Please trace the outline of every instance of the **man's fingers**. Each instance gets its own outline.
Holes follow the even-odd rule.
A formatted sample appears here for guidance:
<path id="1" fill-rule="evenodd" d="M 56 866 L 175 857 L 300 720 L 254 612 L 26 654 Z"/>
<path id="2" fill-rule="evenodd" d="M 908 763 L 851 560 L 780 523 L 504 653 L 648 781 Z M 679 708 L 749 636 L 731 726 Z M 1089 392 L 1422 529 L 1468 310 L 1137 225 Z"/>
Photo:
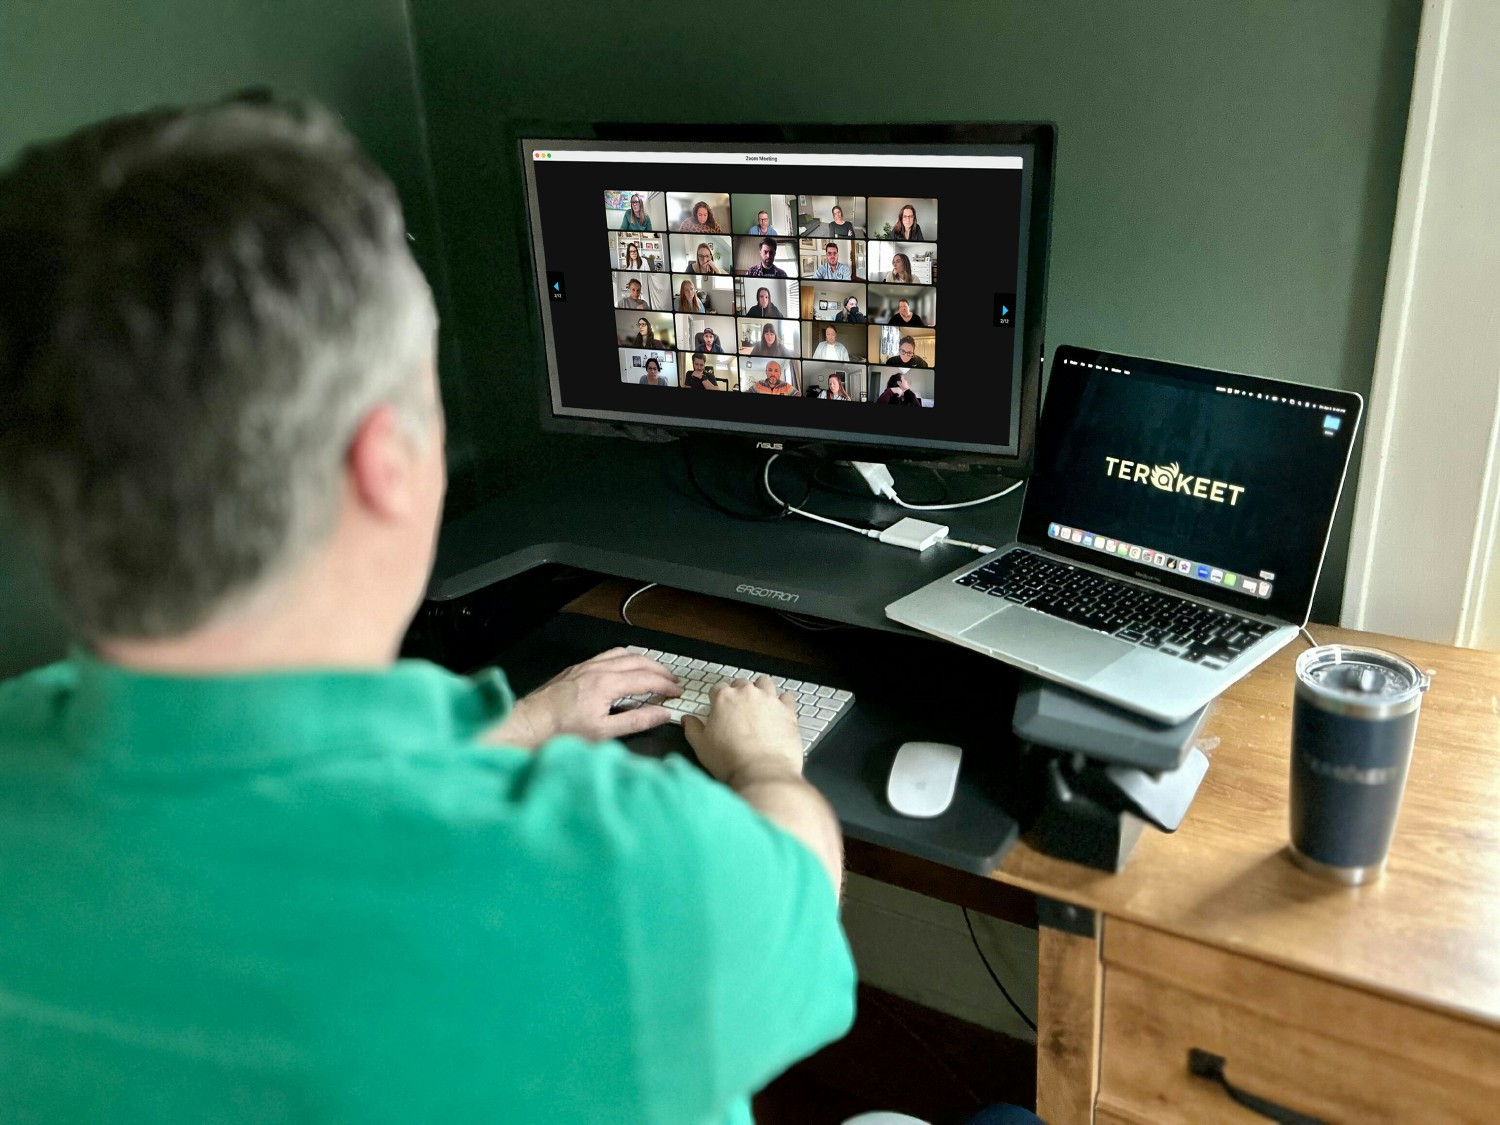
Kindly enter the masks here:
<path id="1" fill-rule="evenodd" d="M 659 694 L 670 697 L 680 696 L 683 690 L 682 685 L 659 669 L 618 672 L 598 673 L 589 686 L 593 689 L 586 698 L 596 699 L 601 695 L 611 701 L 631 695 L 648 694 Z"/>
<path id="2" fill-rule="evenodd" d="M 761 674 L 754 681 L 755 686 L 761 690 L 774 695 L 776 691 L 774 682 L 769 675 Z"/>
<path id="3" fill-rule="evenodd" d="M 622 650 L 618 655 L 602 655 L 575 667 L 580 673 L 597 674 L 607 673 L 611 674 L 636 670 L 654 670 L 675 679 L 673 671 L 666 666 L 643 655 Z"/>
<path id="4" fill-rule="evenodd" d="M 796 692 L 783 692 L 779 697 L 781 703 L 786 706 L 795 713 L 797 705 L 798 695 Z"/>
<path id="5" fill-rule="evenodd" d="M 630 710 L 613 714 L 602 721 L 601 730 L 605 737 L 618 738 L 651 729 L 670 721 L 670 712 L 661 706 L 649 705 Z"/>
<path id="6" fill-rule="evenodd" d="M 694 715 L 687 715 L 682 718 L 682 727 L 683 733 L 690 746 L 697 753 L 700 741 L 704 736 L 706 727 L 702 719 Z"/>

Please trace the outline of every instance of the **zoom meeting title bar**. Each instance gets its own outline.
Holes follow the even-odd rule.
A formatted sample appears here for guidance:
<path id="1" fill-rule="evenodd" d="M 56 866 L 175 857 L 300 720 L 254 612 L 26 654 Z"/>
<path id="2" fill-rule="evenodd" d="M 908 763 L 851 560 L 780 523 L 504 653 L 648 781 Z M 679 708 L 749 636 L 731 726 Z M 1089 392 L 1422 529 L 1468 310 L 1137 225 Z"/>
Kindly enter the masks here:
<path id="1" fill-rule="evenodd" d="M 1021 169 L 1025 163 L 1021 156 L 944 155 L 915 152 L 895 152 L 876 154 L 823 152 L 691 151 L 648 151 L 599 149 L 579 150 L 533 148 L 533 161 L 556 161 L 690 165 L 694 164 L 792 166 L 895 167 Z"/>

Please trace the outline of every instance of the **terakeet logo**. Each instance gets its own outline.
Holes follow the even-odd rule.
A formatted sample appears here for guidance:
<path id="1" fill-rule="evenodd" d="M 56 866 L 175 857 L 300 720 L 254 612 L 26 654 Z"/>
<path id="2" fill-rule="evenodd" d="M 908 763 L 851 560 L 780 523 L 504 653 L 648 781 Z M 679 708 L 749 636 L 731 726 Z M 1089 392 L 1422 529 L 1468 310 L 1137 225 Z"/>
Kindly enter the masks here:
<path id="1" fill-rule="evenodd" d="M 1235 506 L 1242 493 L 1246 490 L 1244 486 L 1195 475 L 1183 474 L 1177 461 L 1164 465 L 1151 465 L 1126 459 L 1106 456 L 1106 475 L 1137 483 L 1145 483 L 1163 491 Z"/>

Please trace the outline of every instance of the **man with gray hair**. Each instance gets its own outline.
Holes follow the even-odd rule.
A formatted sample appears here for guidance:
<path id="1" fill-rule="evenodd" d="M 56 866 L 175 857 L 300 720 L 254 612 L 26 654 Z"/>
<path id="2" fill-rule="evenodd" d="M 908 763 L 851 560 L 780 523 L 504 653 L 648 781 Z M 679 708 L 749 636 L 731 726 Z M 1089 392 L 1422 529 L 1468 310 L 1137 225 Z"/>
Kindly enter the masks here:
<path id="1" fill-rule="evenodd" d="M 681 690 L 662 665 L 622 650 L 601 654 L 516 702 L 498 670 L 469 679 L 394 656 L 430 569 L 445 482 L 431 294 L 409 252 L 394 188 L 323 112 L 235 102 L 115 120 L 30 151 L 0 179 L 0 489 L 35 538 L 80 644 L 68 660 L 0 685 L 0 1095 L 8 1119 L 39 1121 L 749 1121 L 748 1096 L 793 1061 L 843 1033 L 852 1017 L 853 967 L 836 915 L 842 848 L 832 811 L 803 778 L 796 720 L 767 679 L 721 690 L 707 719 L 684 724 L 708 777 L 685 762 L 635 759 L 610 739 L 666 721 L 660 706 L 611 714 L 615 698 Z"/>

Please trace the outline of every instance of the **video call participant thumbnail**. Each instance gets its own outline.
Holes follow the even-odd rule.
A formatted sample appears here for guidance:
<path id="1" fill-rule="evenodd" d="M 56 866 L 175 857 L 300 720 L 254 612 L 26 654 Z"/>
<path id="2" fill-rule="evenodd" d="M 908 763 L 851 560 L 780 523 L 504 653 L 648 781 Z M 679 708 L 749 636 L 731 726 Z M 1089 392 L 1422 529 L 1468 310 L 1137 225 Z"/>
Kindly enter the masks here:
<path id="1" fill-rule="evenodd" d="M 900 243 L 885 241 L 872 241 L 868 244 L 868 261 L 871 279 L 877 283 L 930 285 L 936 283 L 937 244 Z"/>
<path id="2" fill-rule="evenodd" d="M 679 355 L 683 389 L 728 391 L 735 387 L 738 379 L 736 358 L 722 355 L 707 355 L 703 352 L 683 353 Z"/>
<path id="3" fill-rule="evenodd" d="M 835 321 L 849 298 L 854 298 L 858 308 L 862 306 L 866 296 L 866 286 L 858 282 L 844 282 L 812 280 L 801 282 L 801 320 Z"/>
<path id="4" fill-rule="evenodd" d="M 857 402 L 861 400 L 865 387 L 865 369 L 863 365 L 820 361 L 804 361 L 800 367 L 805 397 L 821 397 L 840 401 Z M 819 388 L 819 395 L 813 396 L 813 387 Z"/>
<path id="5" fill-rule="evenodd" d="M 623 349 L 618 352 L 621 381 L 628 384 L 654 386 L 679 387 L 675 352 L 655 349 Z"/>
<path id="6" fill-rule="evenodd" d="M 871 330 L 880 334 L 880 347 L 875 354 L 878 358 L 883 352 L 885 365 L 907 368 L 927 368 L 935 366 L 935 335 L 929 330 L 914 329 L 907 331 L 887 327 Z"/>
<path id="7" fill-rule="evenodd" d="M 671 230 L 687 233 L 708 234 L 725 234 L 729 232 L 725 224 L 729 223 L 730 203 L 728 193 L 696 193 L 668 192 L 667 206 Z"/>
<path id="8" fill-rule="evenodd" d="M 795 213 L 793 197 L 786 195 L 750 194 L 731 195 L 735 232 L 756 237 L 769 236 L 776 237 L 794 235 L 793 218 Z"/>
<path id="9" fill-rule="evenodd" d="M 621 310 L 615 312 L 616 345 L 622 347 L 645 348 L 675 348 L 676 337 L 671 313 L 653 312 L 632 312 Z"/>
<path id="10" fill-rule="evenodd" d="M 809 258 L 805 252 L 801 256 L 804 277 L 820 280 L 835 281 L 851 281 L 854 276 L 853 255 L 853 243 L 847 241 L 829 240 L 818 246 L 820 257 L 816 259 Z M 821 240 L 806 240 L 817 245 Z M 813 266 L 810 272 L 806 271 L 809 265 Z"/>
<path id="11" fill-rule="evenodd" d="M 870 238 L 906 242 L 936 241 L 938 237 L 938 200 L 933 198 L 870 197 L 867 202 L 870 221 Z"/>
<path id="12" fill-rule="evenodd" d="M 606 190 L 604 194 L 606 223 L 609 229 L 630 232 L 664 232 L 666 228 L 666 205 L 663 193 L 647 191 L 620 191 Z"/>
<path id="13" fill-rule="evenodd" d="M 757 317 L 761 319 L 782 319 L 790 315 L 795 317 L 799 289 L 797 281 L 789 279 L 745 278 L 735 278 L 735 310 L 737 315 Z"/>
<path id="14" fill-rule="evenodd" d="M 906 328 L 936 327 L 937 287 L 918 285 L 895 285 L 875 284 L 868 287 L 868 311 L 873 323 Z"/>
<path id="15" fill-rule="evenodd" d="M 801 394 L 795 360 L 769 359 L 745 359 L 740 361 L 742 390 L 749 393 L 774 396 L 794 397 Z"/>
<path id="16" fill-rule="evenodd" d="M 804 357 L 837 362 L 864 364 L 868 359 L 868 332 L 864 326 L 822 321 L 803 323 L 803 333 Z"/>
<path id="17" fill-rule="evenodd" d="M 722 235 L 692 235 L 674 234 L 669 237 L 672 272 L 705 275 L 724 275 L 728 273 L 724 263 L 731 261 L 732 247 L 730 237 Z"/>
<path id="18" fill-rule="evenodd" d="M 935 374 L 929 370 L 897 369 L 886 367 L 871 367 L 869 371 L 870 386 L 883 388 L 875 399 L 875 405 L 932 407 L 934 403 Z"/>
<path id="19" fill-rule="evenodd" d="M 608 232 L 609 269 L 621 271 L 636 272 L 666 271 L 666 235 L 651 233 L 636 234 L 621 232 Z"/>
<path id="20" fill-rule="evenodd" d="M 690 274 L 686 275 L 672 275 L 673 288 L 672 311 L 676 313 L 698 314 L 720 312 L 728 312 L 732 306 L 726 278 Z M 720 287 L 717 282 L 726 282 Z"/>
<path id="21" fill-rule="evenodd" d="M 676 332 L 680 347 L 683 351 L 699 351 L 722 354 L 731 351 L 730 343 L 734 337 L 736 320 L 727 316 L 677 313 L 676 318 Z"/>
<path id="22" fill-rule="evenodd" d="M 807 196 L 800 217 L 799 234 L 803 237 L 823 238 L 862 239 L 866 237 L 866 204 L 863 196 L 844 196 L 815 195 Z"/>
<path id="23" fill-rule="evenodd" d="M 782 245 L 777 239 L 768 236 L 758 239 L 748 236 L 740 236 L 735 239 L 734 256 L 734 273 L 748 277 L 786 279 L 789 275 L 778 261 Z"/>
<path id="24" fill-rule="evenodd" d="M 739 354 L 762 357 L 792 358 L 800 353 L 800 324 L 796 321 L 761 321 L 749 318 L 739 318 L 737 324 L 739 335 Z"/>

